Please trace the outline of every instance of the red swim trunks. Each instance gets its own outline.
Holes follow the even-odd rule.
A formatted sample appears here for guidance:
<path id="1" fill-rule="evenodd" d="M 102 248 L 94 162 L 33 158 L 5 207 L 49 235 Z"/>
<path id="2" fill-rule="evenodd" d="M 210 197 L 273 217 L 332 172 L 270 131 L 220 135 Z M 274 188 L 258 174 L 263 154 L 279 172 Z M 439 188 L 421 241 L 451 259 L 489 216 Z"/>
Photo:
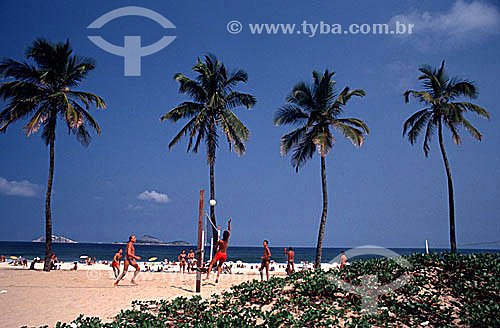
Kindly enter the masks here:
<path id="1" fill-rule="evenodd" d="M 225 262 L 227 259 L 227 255 L 226 253 L 218 252 L 217 252 L 215 256 L 215 261 L 220 261 Z"/>
<path id="2" fill-rule="evenodd" d="M 119 268 L 119 266 L 118 262 L 112 262 L 111 266 L 114 267 Z"/>

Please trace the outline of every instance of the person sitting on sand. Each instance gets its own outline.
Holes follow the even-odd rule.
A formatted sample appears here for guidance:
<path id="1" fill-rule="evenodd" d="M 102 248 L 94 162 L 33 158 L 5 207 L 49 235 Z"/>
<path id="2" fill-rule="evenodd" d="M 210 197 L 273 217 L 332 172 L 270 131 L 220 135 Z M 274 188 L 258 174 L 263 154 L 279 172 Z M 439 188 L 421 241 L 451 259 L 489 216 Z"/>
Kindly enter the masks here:
<path id="1" fill-rule="evenodd" d="M 74 263 L 74 267 L 69 270 L 71 271 L 77 271 L 77 263 L 79 263 L 75 261 Z"/>
<path id="2" fill-rule="evenodd" d="M 36 264 L 39 260 L 38 256 L 37 258 L 36 256 L 31 263 L 30 266 L 29 270 L 30 269 L 31 270 L 35 270 L 35 266 Z"/>
<path id="3" fill-rule="evenodd" d="M 50 261 L 51 270 L 56 270 L 57 268 L 56 263 L 58 263 L 59 262 L 54 252 L 51 254 Z"/>
<path id="4" fill-rule="evenodd" d="M 186 256 L 185 250 L 182 250 L 181 254 L 178 256 L 179 264 L 179 272 L 185 273 L 186 261 Z"/>
<path id="5" fill-rule="evenodd" d="M 347 261 L 347 258 L 344 252 L 344 251 L 341 252 L 340 263 L 340 269 L 342 269 L 345 265 Z"/>
<path id="6" fill-rule="evenodd" d="M 268 281 L 269 279 L 269 266 L 271 255 L 271 253 L 268 247 L 268 243 L 270 243 L 266 240 L 265 239 L 263 243 L 264 247 L 264 255 L 265 256 L 261 257 L 262 261 L 261 265 L 259 269 L 261 278 L 261 281 L 263 281 L 263 270 L 265 267 L 266 271 L 266 277 Z"/>
<path id="7" fill-rule="evenodd" d="M 286 273 L 289 274 L 295 272 L 294 265 L 294 252 L 292 248 L 290 246 L 287 253 L 287 248 L 284 249 L 284 253 L 288 256 L 287 263 Z"/>
<path id="8" fill-rule="evenodd" d="M 115 279 L 119 276 L 120 272 L 120 262 L 122 257 L 122 253 L 123 253 L 122 249 L 120 248 L 115 254 L 112 261 L 111 266 L 113 270 L 115 277 Z"/>
<path id="9" fill-rule="evenodd" d="M 124 269 L 120 276 L 117 279 L 114 284 L 114 286 L 118 286 L 118 284 L 123 277 L 127 274 L 129 265 L 133 266 L 136 270 L 135 269 L 134 275 L 131 281 L 132 284 L 137 285 L 138 285 L 136 281 L 135 280 L 140 271 L 140 268 L 136 261 L 141 259 L 140 257 L 135 255 L 135 249 L 133 245 L 136 241 L 136 236 L 132 234 L 129 238 L 129 241 L 126 248 L 126 253 L 124 261 Z"/>
<path id="10" fill-rule="evenodd" d="M 218 261 L 217 270 L 217 277 L 215 282 L 218 283 L 219 276 L 222 269 L 223 264 L 227 259 L 227 253 L 228 241 L 230 234 L 232 217 L 228 221 L 228 229 L 223 232 L 223 238 L 217 242 L 215 249 L 216 253 L 215 257 L 212 260 L 209 265 L 207 273 L 205 280 L 208 280 L 212 269 L 214 264 Z"/>
<path id="11" fill-rule="evenodd" d="M 195 262 L 195 255 L 192 249 L 191 248 L 187 256 L 187 265 L 188 263 L 187 270 L 189 274 L 190 270 L 193 270 Z"/>

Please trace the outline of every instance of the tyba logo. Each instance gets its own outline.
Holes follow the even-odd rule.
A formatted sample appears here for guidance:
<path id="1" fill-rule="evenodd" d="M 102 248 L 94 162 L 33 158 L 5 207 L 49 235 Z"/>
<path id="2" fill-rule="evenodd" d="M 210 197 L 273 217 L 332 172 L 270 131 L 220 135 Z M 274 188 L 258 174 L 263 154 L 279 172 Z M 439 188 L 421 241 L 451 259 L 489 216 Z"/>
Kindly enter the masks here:
<path id="1" fill-rule="evenodd" d="M 109 43 L 100 36 L 87 36 L 93 43 L 102 49 L 112 54 L 124 57 L 124 76 L 141 76 L 141 57 L 153 54 L 161 50 L 175 40 L 176 36 L 164 36 L 155 43 L 141 48 L 141 36 L 124 36 L 124 46 L 122 47 Z M 176 28 L 169 20 L 158 13 L 146 8 L 133 6 L 129 6 L 116 9 L 103 15 L 90 24 L 87 28 L 92 29 L 98 29 L 110 21 L 120 17 L 129 16 L 140 16 L 148 18 L 156 22 L 164 28 Z"/>

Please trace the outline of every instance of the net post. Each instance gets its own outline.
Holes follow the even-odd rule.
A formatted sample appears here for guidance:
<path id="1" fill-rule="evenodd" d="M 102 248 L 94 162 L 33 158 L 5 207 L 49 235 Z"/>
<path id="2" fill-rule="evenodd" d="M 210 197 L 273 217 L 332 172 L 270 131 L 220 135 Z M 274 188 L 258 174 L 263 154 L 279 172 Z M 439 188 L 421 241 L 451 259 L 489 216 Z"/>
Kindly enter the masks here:
<path id="1" fill-rule="evenodd" d="M 196 288 L 196 293 L 200 293 L 201 291 L 201 271 L 200 271 L 202 264 L 202 245 L 203 241 L 202 241 L 203 219 L 204 195 L 204 190 L 200 190 L 199 214 L 198 221 L 198 236 L 197 259 L 197 265 Z"/>

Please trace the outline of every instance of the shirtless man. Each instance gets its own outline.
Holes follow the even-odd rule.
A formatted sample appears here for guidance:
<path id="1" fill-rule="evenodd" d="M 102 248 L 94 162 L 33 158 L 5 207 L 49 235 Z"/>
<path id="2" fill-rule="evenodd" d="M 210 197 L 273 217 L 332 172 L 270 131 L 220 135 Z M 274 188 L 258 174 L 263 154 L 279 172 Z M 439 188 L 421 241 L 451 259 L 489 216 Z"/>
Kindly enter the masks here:
<path id="1" fill-rule="evenodd" d="M 185 250 L 182 250 L 181 254 L 178 256 L 179 264 L 179 268 L 180 268 L 179 272 L 185 273 L 186 261 L 186 255 Z"/>
<path id="2" fill-rule="evenodd" d="M 261 278 L 261 281 L 263 281 L 263 270 L 265 267 L 266 271 L 266 277 L 268 281 L 269 279 L 269 266 L 271 255 L 271 253 L 268 247 L 268 241 L 266 240 L 265 239 L 263 243 L 264 247 L 264 255 L 265 256 L 261 257 L 262 261 L 261 266 L 259 269 Z"/>
<path id="3" fill-rule="evenodd" d="M 222 239 L 217 242 L 215 250 L 216 250 L 216 254 L 209 265 L 209 266 L 205 280 L 208 280 L 213 266 L 218 261 L 217 272 L 217 277 L 215 282 L 218 283 L 219 276 L 222 270 L 222 265 L 227 259 L 227 255 L 228 239 L 230 235 L 232 217 L 228 221 L 228 228 L 225 232 L 224 230 Z"/>
<path id="4" fill-rule="evenodd" d="M 115 278 L 115 279 L 119 276 L 120 272 L 120 262 L 122 257 L 122 253 L 123 253 L 122 249 L 119 249 L 115 254 L 112 261 L 111 265 L 114 272 Z"/>
<path id="5" fill-rule="evenodd" d="M 133 245 L 136 241 L 136 236 L 132 235 L 129 237 L 129 241 L 126 248 L 126 253 L 124 261 L 124 269 L 120 276 L 117 279 L 114 284 L 115 288 L 123 277 L 127 274 L 129 265 L 133 266 L 136 270 L 133 277 L 131 281 L 132 284 L 137 285 L 138 285 L 135 280 L 140 271 L 140 268 L 136 261 L 141 259 L 140 257 L 135 255 L 135 249 Z"/>
<path id="6" fill-rule="evenodd" d="M 194 265 L 195 261 L 195 255 L 192 249 L 191 248 L 187 256 L 187 261 L 188 263 L 187 270 L 189 274 L 190 270 L 193 270 Z"/>
<path id="7" fill-rule="evenodd" d="M 344 252 L 344 251 L 341 252 L 340 263 L 340 269 L 342 269 L 345 265 L 347 261 L 347 258 Z"/>
<path id="8" fill-rule="evenodd" d="M 290 247 L 287 253 L 287 248 L 284 249 L 285 256 L 286 254 L 288 258 L 287 260 L 287 264 L 286 273 L 289 274 L 295 272 L 294 267 L 294 252 L 292 248 Z"/>

